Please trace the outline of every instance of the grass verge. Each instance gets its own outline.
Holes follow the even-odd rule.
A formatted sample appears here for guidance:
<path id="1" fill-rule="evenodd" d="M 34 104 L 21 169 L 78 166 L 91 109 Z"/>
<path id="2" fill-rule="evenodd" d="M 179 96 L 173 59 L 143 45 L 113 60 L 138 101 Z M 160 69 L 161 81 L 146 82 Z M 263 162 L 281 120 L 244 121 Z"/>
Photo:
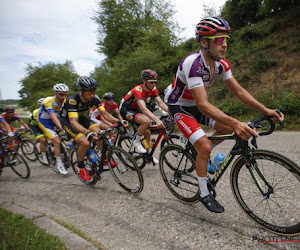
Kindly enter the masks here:
<path id="1" fill-rule="evenodd" d="M 16 250 L 21 249 L 30 249 L 34 250 L 39 249 L 67 249 L 67 247 L 62 243 L 58 237 L 51 235 L 46 233 L 45 230 L 38 227 L 29 219 L 25 218 L 23 215 L 17 214 L 12 213 L 4 209 L 0 208 L 0 249 L 6 250 L 7 249 L 12 249 Z"/>

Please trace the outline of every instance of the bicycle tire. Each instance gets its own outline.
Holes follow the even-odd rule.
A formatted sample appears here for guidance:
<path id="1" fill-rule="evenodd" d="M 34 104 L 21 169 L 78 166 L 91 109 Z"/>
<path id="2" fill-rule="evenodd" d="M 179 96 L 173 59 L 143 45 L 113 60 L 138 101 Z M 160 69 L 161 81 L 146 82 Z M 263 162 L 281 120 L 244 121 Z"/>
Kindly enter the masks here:
<path id="1" fill-rule="evenodd" d="M 54 154 L 54 146 L 52 142 L 51 142 L 47 144 L 46 149 L 46 157 L 48 161 L 49 165 L 54 172 L 59 173 L 59 171 L 56 165 L 56 158 Z"/>
<path id="2" fill-rule="evenodd" d="M 90 165 L 91 164 L 89 160 L 85 156 L 85 162 L 87 170 L 91 176 L 91 180 L 90 181 L 86 181 L 81 178 L 79 174 L 79 170 L 77 167 L 77 162 L 78 164 L 77 157 L 77 153 L 78 147 L 74 146 L 69 149 L 69 158 L 71 165 L 71 167 L 74 173 L 80 181 L 82 181 L 84 184 L 89 185 L 91 186 L 96 184 L 98 180 L 97 181 L 97 177 L 92 175 Z"/>
<path id="3" fill-rule="evenodd" d="M 35 152 L 36 152 L 37 159 L 39 162 L 40 163 L 43 165 L 50 165 L 47 163 L 45 163 L 42 157 L 40 150 L 40 141 L 37 140 L 34 144 L 35 148 Z"/>
<path id="4" fill-rule="evenodd" d="M 192 156 L 180 146 L 173 144 L 169 144 L 164 147 L 160 153 L 159 160 L 159 167 L 161 176 L 164 182 L 173 195 L 183 202 L 186 203 L 191 204 L 199 202 L 199 187 L 196 173 L 195 168 L 195 162 Z"/>
<path id="5" fill-rule="evenodd" d="M 234 163 L 230 175 L 232 191 L 237 202 L 243 211 L 256 223 L 261 227 L 273 233 L 286 236 L 293 236 L 300 235 L 300 202 L 299 204 L 300 196 L 299 190 L 300 188 L 300 170 L 299 166 L 289 159 L 275 152 L 264 150 L 256 150 L 252 152 L 255 172 L 255 177 L 259 182 L 261 187 L 265 192 L 269 190 L 271 194 L 263 196 L 257 187 L 252 176 L 250 175 L 249 166 L 246 165 L 243 157 L 239 157 Z M 259 175 L 259 170 L 274 189 L 273 190 L 265 185 Z"/>
<path id="6" fill-rule="evenodd" d="M 20 144 L 20 148 L 22 153 L 25 157 L 27 159 L 31 161 L 35 161 L 37 160 L 37 156 L 35 151 L 35 147 L 34 144 L 31 139 L 27 138 L 22 138 L 22 140 Z"/>
<path id="7" fill-rule="evenodd" d="M 134 148 L 135 147 L 131 146 L 132 139 L 133 137 L 128 135 L 124 135 L 119 139 L 118 146 L 126 151 L 133 157 L 137 164 L 140 169 L 142 169 L 145 167 L 146 163 L 146 161 L 145 154 L 135 152 Z"/>
<path id="8" fill-rule="evenodd" d="M 108 165 L 111 173 L 116 182 L 125 190 L 131 193 L 138 194 L 142 191 L 144 186 L 144 182 L 143 177 L 141 171 L 133 157 L 127 152 L 123 149 L 116 146 L 114 146 L 109 149 L 108 154 Z M 112 167 L 110 162 L 114 162 L 117 166 Z"/>
<path id="9" fill-rule="evenodd" d="M 11 150 L 6 153 L 6 165 L 12 169 L 18 176 L 22 178 L 27 179 L 30 177 L 30 169 L 26 161 L 23 157 L 22 155 L 21 155 L 16 151 Z"/>

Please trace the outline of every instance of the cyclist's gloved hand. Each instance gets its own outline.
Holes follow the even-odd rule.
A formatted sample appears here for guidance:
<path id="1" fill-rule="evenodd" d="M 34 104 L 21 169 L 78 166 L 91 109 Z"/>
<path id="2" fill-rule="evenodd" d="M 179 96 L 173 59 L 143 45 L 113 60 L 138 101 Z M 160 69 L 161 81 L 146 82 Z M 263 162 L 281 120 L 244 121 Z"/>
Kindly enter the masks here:
<path id="1" fill-rule="evenodd" d="M 86 135 L 86 136 L 88 140 L 89 141 L 93 141 L 91 140 L 95 137 L 94 136 L 98 135 L 94 132 L 89 131 Z"/>
<path id="2" fill-rule="evenodd" d="M 15 135 L 13 134 L 15 133 L 11 132 L 7 134 L 9 138 L 10 137 L 13 137 Z"/>
<path id="3" fill-rule="evenodd" d="M 128 121 L 126 120 L 121 120 L 121 124 L 123 127 L 127 127 L 128 125 Z"/>

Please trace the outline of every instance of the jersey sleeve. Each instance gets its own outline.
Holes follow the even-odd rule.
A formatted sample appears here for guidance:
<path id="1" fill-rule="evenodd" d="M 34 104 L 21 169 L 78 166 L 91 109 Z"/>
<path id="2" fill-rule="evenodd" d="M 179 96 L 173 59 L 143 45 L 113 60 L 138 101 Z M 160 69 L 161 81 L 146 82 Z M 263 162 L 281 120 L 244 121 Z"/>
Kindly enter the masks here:
<path id="1" fill-rule="evenodd" d="M 204 86 L 203 79 L 202 80 L 203 74 L 203 68 L 201 68 L 201 64 L 200 61 L 201 57 L 200 56 L 196 56 L 196 54 L 191 54 L 193 55 L 188 56 L 180 66 L 179 69 L 182 73 L 177 75 L 178 76 L 180 80 L 183 76 L 185 78 L 187 85 L 188 90 L 195 88 L 195 87 Z M 183 78 L 183 82 L 185 82 L 184 80 Z"/>
<path id="2" fill-rule="evenodd" d="M 230 65 L 226 59 L 223 59 L 219 61 L 222 67 L 222 71 L 221 76 L 223 81 L 225 81 L 231 78 L 232 76 L 233 78 L 233 76 Z"/>
<path id="3" fill-rule="evenodd" d="M 115 101 L 112 105 L 112 109 L 114 110 L 118 109 L 118 107 Z"/>
<path id="4" fill-rule="evenodd" d="M 101 105 L 101 100 L 96 94 L 95 97 L 93 101 L 93 105 L 99 108 L 99 107 L 103 105 Z"/>
<path id="5" fill-rule="evenodd" d="M 55 113 L 55 112 L 52 106 L 53 98 L 47 98 L 43 103 L 45 112 L 47 112 L 49 114 Z"/>

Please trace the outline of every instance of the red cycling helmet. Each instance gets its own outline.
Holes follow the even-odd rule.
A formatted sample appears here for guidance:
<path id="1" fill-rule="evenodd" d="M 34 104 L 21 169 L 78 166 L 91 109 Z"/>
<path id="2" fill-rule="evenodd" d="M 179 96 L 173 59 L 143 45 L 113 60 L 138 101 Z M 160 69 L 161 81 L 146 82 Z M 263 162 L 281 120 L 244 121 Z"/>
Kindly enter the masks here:
<path id="1" fill-rule="evenodd" d="M 210 36 L 214 34 L 219 31 L 230 33 L 231 29 L 228 23 L 224 18 L 218 17 L 209 17 L 211 18 L 206 18 L 202 20 L 197 24 L 196 29 L 196 39 L 199 43 L 201 37 L 204 36 Z"/>

